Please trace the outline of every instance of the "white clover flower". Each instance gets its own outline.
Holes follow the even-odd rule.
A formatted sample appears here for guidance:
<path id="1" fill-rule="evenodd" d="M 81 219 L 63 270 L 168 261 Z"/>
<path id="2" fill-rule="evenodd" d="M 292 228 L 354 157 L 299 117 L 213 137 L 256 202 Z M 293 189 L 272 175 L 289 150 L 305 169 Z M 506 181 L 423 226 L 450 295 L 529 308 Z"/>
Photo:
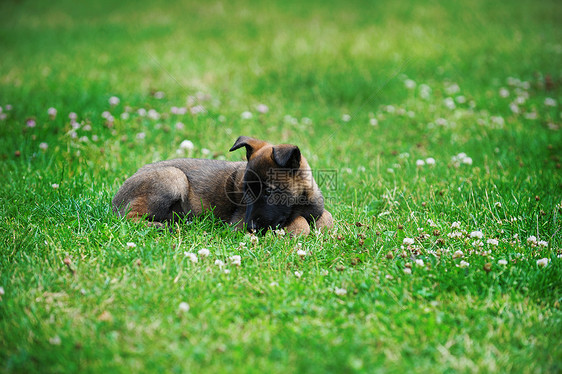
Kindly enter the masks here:
<path id="1" fill-rule="evenodd" d="M 142 140 L 146 138 L 146 134 L 143 132 L 141 132 L 137 134 L 136 137 L 137 139 Z"/>
<path id="2" fill-rule="evenodd" d="M 307 255 L 306 251 L 305 251 L 301 249 L 300 248 L 297 252 L 297 255 L 301 257 L 302 258 L 306 256 Z"/>
<path id="3" fill-rule="evenodd" d="M 236 266 L 241 266 L 241 256 L 239 255 L 234 255 L 229 258 L 232 264 Z"/>
<path id="4" fill-rule="evenodd" d="M 460 88 L 458 84 L 456 83 L 452 83 L 445 87 L 445 90 L 448 95 L 452 95 L 459 92 L 460 90 Z"/>
<path id="5" fill-rule="evenodd" d="M 268 112 L 269 111 L 269 107 L 267 105 L 263 104 L 258 104 L 256 107 L 256 109 L 258 112 L 263 114 Z"/>
<path id="6" fill-rule="evenodd" d="M 421 167 L 425 165 L 425 161 L 420 159 L 419 158 L 416 162 L 416 166 Z"/>
<path id="7" fill-rule="evenodd" d="M 507 84 L 511 86 L 519 86 L 521 83 L 521 81 L 517 78 L 512 77 L 508 77 L 507 80 Z"/>
<path id="8" fill-rule="evenodd" d="M 454 258 L 452 259 L 460 258 L 464 257 L 464 253 L 462 251 L 458 250 L 454 252 L 452 257 Z"/>
<path id="9" fill-rule="evenodd" d="M 555 107 L 557 104 L 556 100 L 552 98 L 548 97 L 546 99 L 545 97 L 544 104 L 546 106 Z"/>
<path id="10" fill-rule="evenodd" d="M 54 183 L 50 186 L 54 189 L 58 189 L 59 188 L 59 184 Z"/>
<path id="11" fill-rule="evenodd" d="M 404 273 L 409 275 L 410 274 L 412 273 L 411 269 L 406 267 L 406 268 L 403 269 L 403 271 Z"/>
<path id="12" fill-rule="evenodd" d="M 540 246 L 544 247 L 548 247 L 548 242 L 543 240 L 539 241 L 538 241 L 537 245 Z"/>
<path id="13" fill-rule="evenodd" d="M 295 271 L 294 274 L 297 278 L 301 278 L 303 274 L 303 273 L 299 271 Z"/>
<path id="14" fill-rule="evenodd" d="M 334 291 L 335 294 L 339 296 L 345 296 L 347 294 L 347 290 L 344 288 L 340 288 L 336 287 Z"/>
<path id="15" fill-rule="evenodd" d="M 153 120 L 157 120 L 160 119 L 160 114 L 154 109 L 150 109 L 147 114 L 148 118 Z"/>
<path id="16" fill-rule="evenodd" d="M 175 125 L 176 130 L 183 130 L 185 127 L 185 125 L 181 122 L 177 122 Z"/>
<path id="17" fill-rule="evenodd" d="M 415 262 L 417 266 L 423 267 L 424 265 L 424 261 L 421 259 L 416 259 Z"/>
<path id="18" fill-rule="evenodd" d="M 473 242 L 472 245 L 472 246 L 477 247 L 483 247 L 484 245 L 484 244 L 481 240 L 477 240 Z"/>
<path id="19" fill-rule="evenodd" d="M 493 205 L 496 207 L 501 208 L 502 206 L 501 202 L 497 202 Z"/>
<path id="20" fill-rule="evenodd" d="M 467 262 L 463 260 L 461 260 L 458 266 L 461 268 L 465 268 L 470 266 L 471 265 Z"/>
<path id="21" fill-rule="evenodd" d="M 425 163 L 428 165 L 432 166 L 436 164 L 436 160 L 434 158 L 430 157 L 428 158 L 426 158 Z"/>
<path id="22" fill-rule="evenodd" d="M 484 235 L 483 234 L 481 231 L 473 231 L 470 233 L 470 237 L 472 238 L 476 238 L 480 239 L 483 238 Z"/>
<path id="23" fill-rule="evenodd" d="M 160 91 L 156 91 L 158 92 L 155 92 L 153 96 L 155 97 L 153 98 L 159 99 L 163 99 L 165 96 L 164 92 Z"/>
<path id="24" fill-rule="evenodd" d="M 535 245 L 537 244 L 537 238 L 534 236 L 529 236 L 527 239 L 527 243 Z"/>
<path id="25" fill-rule="evenodd" d="M 446 107 L 451 110 L 454 110 L 456 107 L 454 100 L 451 98 L 449 97 L 445 99 L 444 100 L 443 102 Z"/>
<path id="26" fill-rule="evenodd" d="M 489 239 L 487 240 L 487 244 L 488 244 L 492 245 L 497 246 L 499 245 L 499 241 L 496 239 Z"/>
<path id="27" fill-rule="evenodd" d="M 2 296 L 6 293 L 5 292 L 4 288 L 0 286 L 0 296 Z"/>
<path id="28" fill-rule="evenodd" d="M 210 150 L 206 148 L 202 148 L 201 151 L 202 154 L 206 156 L 207 156 L 212 153 L 211 152 Z"/>
<path id="29" fill-rule="evenodd" d="M 62 343 L 61 338 L 57 335 L 49 339 L 49 343 L 52 345 L 57 345 L 57 346 L 61 344 Z"/>
<path id="30" fill-rule="evenodd" d="M 275 235 L 280 236 L 285 236 L 286 234 L 285 230 L 283 229 L 276 229 L 273 231 Z"/>
<path id="31" fill-rule="evenodd" d="M 121 112 L 120 118 L 123 120 L 128 120 L 130 118 L 130 114 L 127 112 L 123 112 L 122 114 Z"/>
<path id="32" fill-rule="evenodd" d="M 178 307 L 179 312 L 183 313 L 187 313 L 190 309 L 190 307 L 188 303 L 186 302 L 181 302 Z"/>
<path id="33" fill-rule="evenodd" d="M 111 106 L 115 106 L 119 104 L 120 103 L 120 99 L 119 98 L 115 96 L 111 96 L 109 99 L 109 103 Z"/>
<path id="34" fill-rule="evenodd" d="M 429 98 L 431 95 L 432 90 L 431 89 L 428 85 L 424 84 L 421 84 L 419 87 L 419 93 L 421 98 L 424 99 L 429 99 Z"/>
<path id="35" fill-rule="evenodd" d="M 127 242 L 126 245 L 128 248 L 135 248 L 136 246 L 137 245 L 133 242 Z"/>
<path id="36" fill-rule="evenodd" d="M 193 150 L 194 148 L 194 143 L 189 140 L 185 140 L 180 143 L 180 149 L 187 150 Z"/>
<path id="37" fill-rule="evenodd" d="M 492 124 L 493 124 L 501 128 L 502 127 L 505 125 L 505 121 L 503 117 L 499 116 L 492 116 L 491 119 Z"/>
<path id="38" fill-rule="evenodd" d="M 142 117 L 146 116 L 147 114 L 147 113 L 146 109 L 142 108 L 140 108 L 137 110 L 137 114 Z"/>
<path id="39" fill-rule="evenodd" d="M 406 79 L 404 82 L 405 87 L 408 89 L 414 89 L 416 86 L 416 82 L 410 79 Z"/>
<path id="40" fill-rule="evenodd" d="M 510 93 L 508 89 L 501 87 L 503 88 L 500 88 L 499 92 L 499 96 L 503 98 L 505 98 L 509 97 Z"/>
<path id="41" fill-rule="evenodd" d="M 373 126 L 377 126 L 378 124 L 378 120 L 375 118 L 371 118 L 369 121 L 370 125 Z"/>
<path id="42" fill-rule="evenodd" d="M 190 259 L 192 263 L 197 263 L 198 261 L 197 255 L 194 253 L 188 252 L 184 252 L 185 257 L 189 258 Z"/>
<path id="43" fill-rule="evenodd" d="M 26 126 L 30 128 L 32 128 L 36 127 L 36 121 L 33 119 L 28 119 L 26 122 Z"/>
<path id="44" fill-rule="evenodd" d="M 52 118 L 56 117 L 57 113 L 57 110 L 53 107 L 49 107 L 47 111 L 48 115 Z"/>
<path id="45" fill-rule="evenodd" d="M 222 260 L 216 259 L 218 260 L 215 260 L 214 264 L 219 267 L 221 268 L 225 266 L 225 264 Z"/>
<path id="46" fill-rule="evenodd" d="M 463 237 L 463 233 L 459 231 L 455 231 L 450 233 L 449 233 L 446 235 L 450 238 L 455 238 L 459 239 Z"/>
<path id="47" fill-rule="evenodd" d="M 208 257 L 210 254 L 210 250 L 206 248 L 203 248 L 199 250 L 198 253 L 201 257 Z"/>
<path id="48" fill-rule="evenodd" d="M 294 125 L 298 124 L 298 119 L 293 117 L 294 116 L 289 115 L 285 115 L 284 118 L 284 122 Z"/>
<path id="49" fill-rule="evenodd" d="M 505 266 L 506 264 L 507 266 L 508 261 L 504 259 L 500 259 L 499 261 L 498 259 L 498 264 L 501 265 Z"/>
<path id="50" fill-rule="evenodd" d="M 460 222 L 458 221 L 456 221 L 451 224 L 451 228 L 460 228 Z"/>
<path id="51" fill-rule="evenodd" d="M 279 283 L 275 281 L 273 281 L 268 285 L 271 287 L 278 287 L 279 285 Z"/>
<path id="52" fill-rule="evenodd" d="M 345 122 L 349 122 L 351 119 L 351 115 L 347 114 L 343 114 L 342 117 L 342 121 Z"/>
<path id="53" fill-rule="evenodd" d="M 200 114 L 202 113 L 206 113 L 206 110 L 204 106 L 200 105 L 197 105 L 190 108 L 190 113 L 194 115 Z"/>
<path id="54" fill-rule="evenodd" d="M 259 242 L 259 238 L 257 236 L 253 235 L 251 235 L 250 238 L 250 243 L 253 245 L 257 245 Z"/>
<path id="55" fill-rule="evenodd" d="M 248 111 L 245 111 L 241 113 L 241 118 L 247 120 L 252 118 L 253 116 L 253 114 L 252 113 Z"/>
<path id="56" fill-rule="evenodd" d="M 406 245 L 410 245 L 414 244 L 414 240 L 413 238 L 409 238 L 407 237 L 403 239 L 403 244 Z"/>
<path id="57" fill-rule="evenodd" d="M 524 117 L 527 119 L 533 120 L 538 118 L 538 114 L 537 113 L 533 111 L 534 112 L 529 112 L 525 113 Z"/>
<path id="58" fill-rule="evenodd" d="M 541 267 L 546 267 L 550 261 L 550 259 L 548 258 L 543 258 L 536 261 L 537 265 Z"/>
<path id="59" fill-rule="evenodd" d="M 467 100 L 465 96 L 461 95 L 460 95 L 456 97 L 455 96 L 455 101 L 456 99 L 457 103 L 462 104 L 466 103 Z"/>
<path id="60" fill-rule="evenodd" d="M 471 157 L 466 157 L 462 159 L 462 163 L 468 165 L 472 165 L 473 161 Z"/>

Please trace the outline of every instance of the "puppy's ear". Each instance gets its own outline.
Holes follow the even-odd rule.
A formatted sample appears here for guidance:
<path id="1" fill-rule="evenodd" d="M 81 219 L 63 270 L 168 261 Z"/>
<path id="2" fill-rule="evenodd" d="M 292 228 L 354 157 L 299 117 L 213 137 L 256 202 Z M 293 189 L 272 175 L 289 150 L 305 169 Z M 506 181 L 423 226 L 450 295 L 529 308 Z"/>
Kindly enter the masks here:
<path id="1" fill-rule="evenodd" d="M 300 167 L 301 159 L 301 154 L 300 150 L 297 146 L 291 145 L 279 145 L 272 148 L 272 158 L 281 168 L 297 169 Z"/>
<path id="2" fill-rule="evenodd" d="M 246 147 L 246 159 L 250 161 L 251 155 L 264 146 L 268 144 L 267 142 L 249 137 L 245 136 L 240 136 L 236 141 L 229 151 L 231 152 L 238 149 L 242 147 Z"/>

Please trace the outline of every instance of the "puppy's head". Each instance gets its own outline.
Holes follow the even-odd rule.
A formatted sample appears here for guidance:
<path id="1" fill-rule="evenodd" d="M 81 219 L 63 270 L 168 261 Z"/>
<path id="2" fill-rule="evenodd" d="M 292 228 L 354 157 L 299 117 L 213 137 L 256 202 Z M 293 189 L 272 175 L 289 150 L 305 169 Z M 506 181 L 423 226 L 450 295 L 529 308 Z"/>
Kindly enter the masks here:
<path id="1" fill-rule="evenodd" d="M 302 216 L 308 220 L 317 219 L 323 212 L 323 198 L 314 180 L 308 164 L 297 146 L 285 144 L 273 145 L 266 142 L 241 135 L 230 150 L 230 152 L 245 146 L 248 163 L 244 177 L 244 196 L 246 207 L 245 222 L 251 230 L 261 230 L 271 228 L 282 228 L 298 216 Z"/>

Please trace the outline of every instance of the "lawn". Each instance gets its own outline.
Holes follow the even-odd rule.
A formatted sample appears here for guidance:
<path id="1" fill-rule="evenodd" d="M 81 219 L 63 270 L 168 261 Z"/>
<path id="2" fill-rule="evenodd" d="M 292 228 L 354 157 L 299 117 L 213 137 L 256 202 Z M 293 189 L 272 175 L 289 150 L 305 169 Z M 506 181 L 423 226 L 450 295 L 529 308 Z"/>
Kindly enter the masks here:
<path id="1" fill-rule="evenodd" d="M 79 5 L 72 1 L 1 1 L 0 6 L 0 304 L 0 371 L 9 373 L 114 372 L 177 372 L 218 373 L 316 372 L 416 373 L 487 372 L 545 373 L 562 372 L 562 115 L 562 3 L 558 1 L 336 1 L 97 1 Z M 227 152 L 239 135 L 298 145 L 313 169 L 336 223 L 333 231 L 297 238 L 272 231 L 256 236 L 234 230 L 209 214 L 175 226 L 170 233 L 114 216 L 110 201 L 124 180 L 145 163 L 184 156 L 241 161 L 243 151 Z"/>

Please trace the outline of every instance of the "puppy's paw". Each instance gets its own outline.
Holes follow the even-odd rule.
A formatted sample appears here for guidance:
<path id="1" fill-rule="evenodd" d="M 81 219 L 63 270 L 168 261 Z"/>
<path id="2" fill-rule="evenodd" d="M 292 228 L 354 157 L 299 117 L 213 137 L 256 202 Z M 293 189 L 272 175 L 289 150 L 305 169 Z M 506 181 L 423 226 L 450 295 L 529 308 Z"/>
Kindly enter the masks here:
<path id="1" fill-rule="evenodd" d="M 315 223 L 316 228 L 319 229 L 324 232 L 330 230 L 334 225 L 333 218 L 331 214 L 326 210 L 325 209 L 323 213 Z"/>
<path id="2" fill-rule="evenodd" d="M 310 233 L 310 227 L 308 223 L 304 217 L 300 216 L 299 216 L 293 220 L 290 224 L 285 227 L 285 230 L 292 236 L 309 235 Z"/>

